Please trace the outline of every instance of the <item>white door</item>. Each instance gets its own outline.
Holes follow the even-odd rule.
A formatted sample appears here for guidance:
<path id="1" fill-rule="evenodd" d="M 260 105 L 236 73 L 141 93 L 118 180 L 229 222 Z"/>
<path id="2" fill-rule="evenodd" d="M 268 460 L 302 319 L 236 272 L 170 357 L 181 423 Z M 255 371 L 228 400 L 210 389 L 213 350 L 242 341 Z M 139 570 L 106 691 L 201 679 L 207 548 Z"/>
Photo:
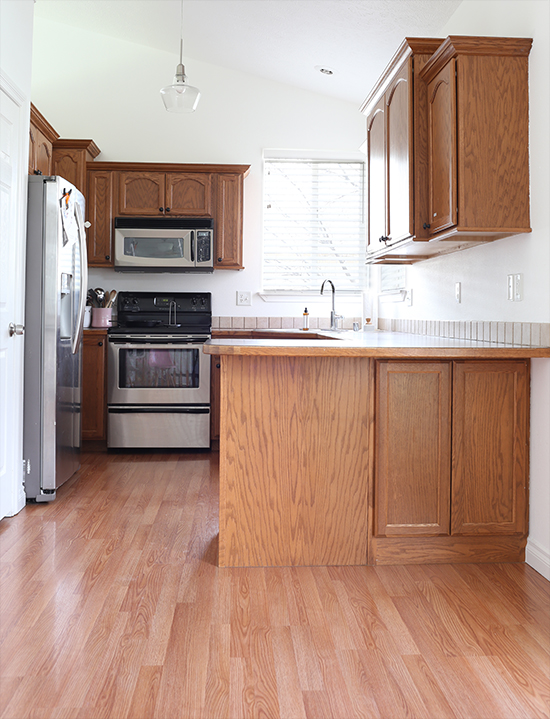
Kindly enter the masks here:
<path id="1" fill-rule="evenodd" d="M 25 289 L 24 272 L 26 227 L 27 165 L 28 139 L 26 135 L 28 107 L 19 93 L 4 75 L 0 75 L 0 518 L 16 514 L 25 504 L 23 481 L 22 445 L 23 435 L 23 381 L 24 335 L 19 334 L 24 324 L 24 301 Z M 10 323 L 16 326 L 17 332 L 11 335 L 9 329 Z"/>

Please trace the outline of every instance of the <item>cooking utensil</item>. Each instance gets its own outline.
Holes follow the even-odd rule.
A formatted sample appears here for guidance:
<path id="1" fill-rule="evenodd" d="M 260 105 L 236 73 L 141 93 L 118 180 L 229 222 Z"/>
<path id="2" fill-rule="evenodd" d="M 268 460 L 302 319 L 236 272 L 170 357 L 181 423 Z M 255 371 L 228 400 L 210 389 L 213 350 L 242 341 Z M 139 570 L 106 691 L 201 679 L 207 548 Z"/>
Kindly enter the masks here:
<path id="1" fill-rule="evenodd" d="M 105 290 L 99 287 L 94 289 L 97 299 L 98 303 L 98 307 L 103 308 L 105 305 Z"/>
<path id="2" fill-rule="evenodd" d="M 108 308 L 112 308 L 113 306 L 114 301 L 117 295 L 117 291 L 113 289 L 106 295 L 106 299 L 107 301 L 105 306 Z"/>
<path id="3" fill-rule="evenodd" d="M 99 307 L 98 300 L 97 296 L 94 290 L 90 288 L 87 293 L 87 299 L 93 307 Z"/>

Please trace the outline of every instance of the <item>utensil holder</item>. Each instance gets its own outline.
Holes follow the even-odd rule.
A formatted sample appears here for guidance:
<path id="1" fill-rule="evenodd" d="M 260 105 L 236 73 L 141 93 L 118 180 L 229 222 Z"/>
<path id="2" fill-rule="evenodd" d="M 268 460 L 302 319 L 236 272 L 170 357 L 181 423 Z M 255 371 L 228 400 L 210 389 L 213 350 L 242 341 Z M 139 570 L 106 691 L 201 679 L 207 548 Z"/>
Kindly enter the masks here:
<path id="1" fill-rule="evenodd" d="M 92 327 L 101 328 L 106 327 L 110 327 L 112 324 L 112 308 L 97 308 L 93 307 L 92 310 Z"/>
<path id="2" fill-rule="evenodd" d="M 90 306 L 86 306 L 84 315 L 83 326 L 85 328 L 89 328 L 91 324 L 92 312 L 92 307 Z"/>

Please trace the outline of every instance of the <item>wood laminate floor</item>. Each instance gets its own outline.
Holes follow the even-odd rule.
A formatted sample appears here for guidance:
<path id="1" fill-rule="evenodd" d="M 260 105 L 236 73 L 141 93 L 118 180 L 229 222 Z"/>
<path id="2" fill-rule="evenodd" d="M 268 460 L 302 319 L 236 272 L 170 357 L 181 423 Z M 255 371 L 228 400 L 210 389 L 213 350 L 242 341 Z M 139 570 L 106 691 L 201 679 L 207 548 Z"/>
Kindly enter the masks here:
<path id="1" fill-rule="evenodd" d="M 549 583 L 527 565 L 454 565 L 324 568 L 218 569 L 217 565 L 217 454 L 85 454 L 81 472 L 60 490 L 54 503 L 29 505 L 15 517 L 0 521 L 1 576 L 0 659 L 0 718 L 5 719 L 248 719 L 351 719 L 355 718 L 494 719 L 547 718 L 550 714 L 550 656 Z"/>

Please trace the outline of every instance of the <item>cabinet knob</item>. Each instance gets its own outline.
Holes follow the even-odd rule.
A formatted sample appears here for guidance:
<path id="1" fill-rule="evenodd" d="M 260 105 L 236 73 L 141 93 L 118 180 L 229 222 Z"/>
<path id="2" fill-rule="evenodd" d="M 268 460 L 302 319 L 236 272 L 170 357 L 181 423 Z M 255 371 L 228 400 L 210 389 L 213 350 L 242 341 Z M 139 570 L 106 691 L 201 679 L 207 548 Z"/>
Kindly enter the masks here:
<path id="1" fill-rule="evenodd" d="M 389 239 L 389 237 L 387 236 L 382 236 L 379 238 L 379 242 L 382 242 L 387 243 Z"/>
<path id="2" fill-rule="evenodd" d="M 222 257 L 218 257 L 217 260 L 218 262 L 222 262 L 223 258 Z"/>
<path id="3" fill-rule="evenodd" d="M 163 213 L 164 212 L 164 208 L 163 207 L 159 207 L 159 212 Z"/>
<path id="4" fill-rule="evenodd" d="M 218 368 L 218 370 L 221 366 L 222 365 L 218 363 L 217 365 L 216 363 L 216 368 Z"/>
<path id="5" fill-rule="evenodd" d="M 101 341 L 100 341 L 98 342 L 98 346 L 101 346 L 99 347 L 103 346 L 103 342 Z"/>
<path id="6" fill-rule="evenodd" d="M 106 255 L 105 258 L 107 261 L 110 261 L 110 255 Z"/>
<path id="7" fill-rule="evenodd" d="M 430 223 L 424 223 L 423 225 L 423 229 L 430 229 L 431 226 Z"/>
<path id="8" fill-rule="evenodd" d="M 171 208 L 170 207 L 166 207 L 165 210 L 167 213 L 170 212 Z"/>

